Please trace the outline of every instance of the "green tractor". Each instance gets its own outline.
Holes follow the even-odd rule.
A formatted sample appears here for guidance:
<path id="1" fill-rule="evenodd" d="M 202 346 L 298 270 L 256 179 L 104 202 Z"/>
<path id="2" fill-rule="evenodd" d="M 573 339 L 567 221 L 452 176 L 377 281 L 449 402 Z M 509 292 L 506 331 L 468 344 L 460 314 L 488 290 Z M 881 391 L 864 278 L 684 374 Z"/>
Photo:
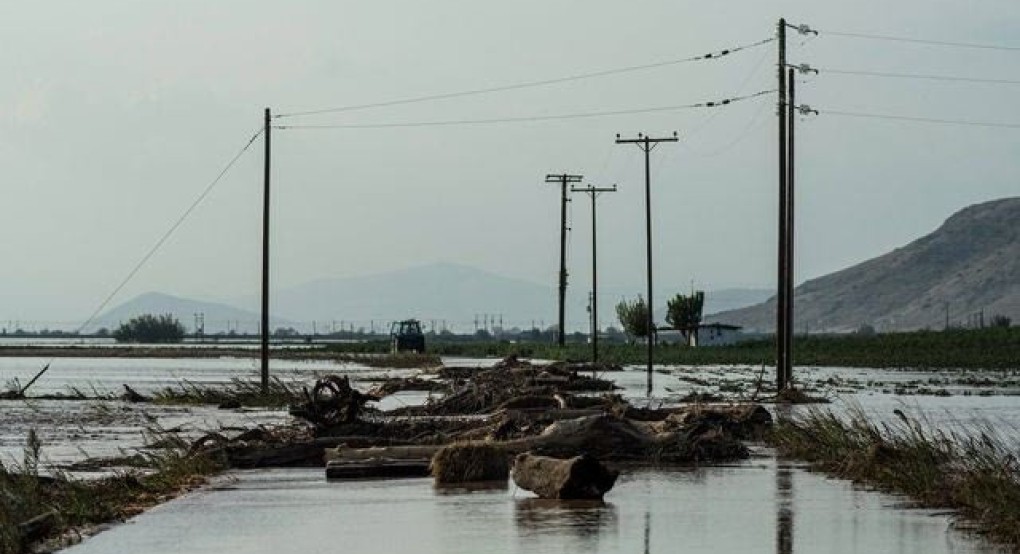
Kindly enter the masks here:
<path id="1" fill-rule="evenodd" d="M 420 322 L 415 319 L 410 319 L 406 320 L 393 322 L 390 329 L 392 352 L 396 353 L 400 352 L 411 351 L 421 354 L 425 353 L 425 337 Z"/>

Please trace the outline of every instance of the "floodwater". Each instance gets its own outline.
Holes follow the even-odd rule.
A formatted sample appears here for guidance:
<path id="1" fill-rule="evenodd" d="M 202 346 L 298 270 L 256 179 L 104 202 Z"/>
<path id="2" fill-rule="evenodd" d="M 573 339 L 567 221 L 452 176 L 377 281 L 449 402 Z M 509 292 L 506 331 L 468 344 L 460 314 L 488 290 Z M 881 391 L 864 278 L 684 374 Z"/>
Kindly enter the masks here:
<path id="1" fill-rule="evenodd" d="M 989 553 L 1002 552 L 954 529 L 952 517 L 931 511 L 905 507 L 899 499 L 866 491 L 766 458 L 732 466 L 675 471 L 636 470 L 624 473 L 604 503 L 544 501 L 513 487 L 471 491 L 437 491 L 429 479 L 326 482 L 321 470 L 271 470 L 234 473 L 214 486 L 167 503 L 67 550 L 66 554 L 103 554 L 122 552 L 158 554 L 243 552 L 249 554 L 293 552 L 466 553 L 662 553 L 685 552 L 740 553 Z"/>
<path id="2" fill-rule="evenodd" d="M 604 504 L 548 503 L 512 487 L 469 492 L 436 490 L 429 479 L 327 482 L 321 469 L 232 472 L 213 486 L 156 508 L 68 550 L 73 553 L 162 552 L 332 552 L 340 550 L 387 552 L 627 552 L 855 552 L 936 553 L 997 552 L 976 538 L 955 529 L 953 516 L 910 508 L 904 499 L 860 489 L 778 460 L 765 450 L 745 463 L 680 470 L 626 470 Z M 0 459 L 19 459 L 29 429 L 36 429 L 43 442 L 43 459 L 56 464 L 129 452 L 142 446 L 147 427 L 184 428 L 192 437 L 206 430 L 288 421 L 285 411 L 132 405 L 120 401 L 0 401 Z M 824 407 L 840 411 L 856 406 L 877 418 L 893 420 L 897 408 L 939 427 L 989 424 L 1020 442 L 1020 377 L 1016 373 L 969 371 L 914 372 L 876 369 L 797 368 L 799 385 L 834 402 Z M 66 393 L 75 388 L 86 393 L 119 394 L 124 383 L 146 393 L 186 381 L 208 385 L 258 378 L 257 361 L 246 359 L 73 359 L 56 359 L 50 371 L 31 391 L 36 394 Z M 720 394 L 731 400 L 766 394 L 773 375 L 751 367 L 656 367 L 650 396 L 643 367 L 605 374 L 623 388 L 621 393 L 639 405 L 669 405 L 691 392 Z M 308 383 L 324 373 L 348 374 L 358 387 L 367 388 L 375 377 L 408 375 L 415 370 L 380 369 L 323 361 L 273 361 L 273 375 L 289 382 Z M 0 358 L 0 387 L 15 380 L 24 383 L 49 360 L 40 358 Z M 408 392 L 389 397 L 382 408 L 424 402 L 428 393 Z M 492 364 L 493 360 L 443 360 L 450 365 Z"/>

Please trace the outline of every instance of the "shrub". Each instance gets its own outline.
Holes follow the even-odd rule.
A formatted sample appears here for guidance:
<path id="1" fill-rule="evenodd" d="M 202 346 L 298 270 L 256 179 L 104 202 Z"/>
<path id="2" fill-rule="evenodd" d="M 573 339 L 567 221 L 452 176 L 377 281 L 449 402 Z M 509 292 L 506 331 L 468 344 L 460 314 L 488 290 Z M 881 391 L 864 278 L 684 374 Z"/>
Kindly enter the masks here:
<path id="1" fill-rule="evenodd" d="M 156 315 L 144 314 L 131 319 L 126 323 L 121 324 L 113 333 L 115 339 L 119 342 L 150 343 L 181 343 L 185 333 L 185 327 L 171 314 Z"/>

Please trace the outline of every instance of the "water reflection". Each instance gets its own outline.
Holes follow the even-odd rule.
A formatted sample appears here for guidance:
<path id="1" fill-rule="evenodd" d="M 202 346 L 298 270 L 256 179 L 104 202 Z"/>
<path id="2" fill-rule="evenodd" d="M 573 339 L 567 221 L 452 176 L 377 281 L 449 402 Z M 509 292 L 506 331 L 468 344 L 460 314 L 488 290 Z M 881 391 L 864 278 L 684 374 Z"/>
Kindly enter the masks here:
<path id="1" fill-rule="evenodd" d="M 607 531 L 615 532 L 618 521 L 616 508 L 613 504 L 602 501 L 572 500 L 559 500 L 532 498 L 518 499 L 513 509 L 518 531 L 522 536 L 535 536 L 570 532 L 579 538 L 587 551 L 595 551 L 600 535 Z"/>
<path id="2" fill-rule="evenodd" d="M 793 470 L 790 465 L 781 461 L 776 464 L 776 507 L 777 511 L 776 522 L 776 554 L 793 554 L 794 523 L 793 502 Z"/>
<path id="3" fill-rule="evenodd" d="M 646 510 L 644 516 L 644 554 L 650 554 L 650 511 Z"/>

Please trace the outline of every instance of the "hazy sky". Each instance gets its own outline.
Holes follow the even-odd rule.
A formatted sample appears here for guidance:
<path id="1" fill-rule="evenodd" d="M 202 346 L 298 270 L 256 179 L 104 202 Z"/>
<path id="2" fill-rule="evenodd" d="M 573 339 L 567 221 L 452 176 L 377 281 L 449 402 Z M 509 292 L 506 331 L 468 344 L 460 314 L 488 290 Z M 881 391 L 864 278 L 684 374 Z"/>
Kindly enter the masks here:
<path id="1" fill-rule="evenodd" d="M 90 1 L 0 3 L 0 160 L 3 196 L 0 206 L 0 319 L 44 320 L 79 319 L 88 314 L 191 203 L 260 125 L 264 106 L 283 113 L 505 85 L 682 58 L 772 37 L 778 16 L 817 27 L 823 35 L 809 40 L 793 34 L 789 61 L 825 68 L 1020 80 L 1020 52 L 948 48 L 840 37 L 825 31 L 868 33 L 1020 46 L 1020 4 L 1016 0 L 702 1 L 319 1 Z M 537 282 L 554 284 L 558 258 L 558 190 L 542 182 L 547 172 L 581 173 L 599 186 L 619 183 L 620 191 L 599 201 L 601 275 L 605 285 L 644 287 L 643 157 L 635 146 L 614 146 L 614 135 L 682 133 L 682 144 L 664 144 L 652 154 L 657 289 L 664 293 L 689 287 L 770 286 L 774 283 L 776 176 L 774 95 L 722 109 L 674 111 L 599 118 L 491 125 L 274 131 L 274 279 L 281 287 L 330 276 L 352 276 L 438 261 L 458 262 Z M 931 125 L 840 117 L 825 110 L 1020 123 L 1019 86 L 872 78 L 822 72 L 799 85 L 799 99 L 823 112 L 798 124 L 798 280 L 817 276 L 887 251 L 932 230 L 949 214 L 971 203 L 1016 194 L 1020 130 Z M 401 106 L 278 120 L 279 124 L 368 124 L 551 115 L 689 104 L 775 88 L 775 43 L 713 61 L 678 65 L 545 87 Z M 252 294 L 258 290 L 262 147 L 261 138 L 114 302 L 151 290 L 207 298 Z M 588 286 L 590 223 L 586 196 L 572 203 L 572 282 Z"/>

